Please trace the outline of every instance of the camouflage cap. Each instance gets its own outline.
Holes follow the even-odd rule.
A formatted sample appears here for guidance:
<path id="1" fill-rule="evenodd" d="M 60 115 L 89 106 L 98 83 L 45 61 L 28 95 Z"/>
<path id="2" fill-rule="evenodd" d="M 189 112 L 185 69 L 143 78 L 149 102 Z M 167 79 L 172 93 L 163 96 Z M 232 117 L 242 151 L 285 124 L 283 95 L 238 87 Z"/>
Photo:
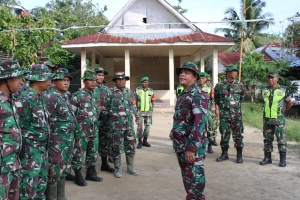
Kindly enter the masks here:
<path id="1" fill-rule="evenodd" d="M 208 74 L 205 72 L 200 72 L 199 75 L 199 77 L 203 77 L 208 78 Z"/>
<path id="2" fill-rule="evenodd" d="M 30 81 L 45 81 L 51 78 L 55 75 L 54 73 L 50 73 L 50 71 L 48 67 L 46 65 L 42 64 L 35 64 L 30 67 L 30 73 L 27 77 L 26 79 Z"/>
<path id="3" fill-rule="evenodd" d="M 140 81 L 141 83 L 145 81 L 149 81 L 149 77 L 143 77 Z"/>
<path id="4" fill-rule="evenodd" d="M 48 61 L 42 62 L 40 63 L 43 64 L 51 68 L 55 68 L 56 67 L 55 64 L 53 64 L 50 60 L 46 60 Z"/>
<path id="5" fill-rule="evenodd" d="M 80 79 L 85 80 L 97 80 L 96 73 L 94 71 L 90 70 L 85 70 L 83 77 Z"/>
<path id="6" fill-rule="evenodd" d="M 225 67 L 227 68 L 223 71 L 227 72 L 234 71 L 238 71 L 238 69 L 237 65 L 230 65 Z"/>
<path id="7" fill-rule="evenodd" d="M 177 68 L 176 69 L 176 73 L 178 77 L 183 69 L 189 70 L 193 72 L 197 75 L 197 76 L 199 80 L 199 71 L 197 66 L 195 66 L 197 65 L 191 62 L 186 62 L 181 66 L 183 67 Z"/>
<path id="8" fill-rule="evenodd" d="M 125 78 L 127 80 L 131 79 L 128 77 L 130 76 L 125 76 L 125 72 L 116 72 L 114 75 L 113 79 L 111 80 L 113 81 L 117 79 L 121 79 Z"/>
<path id="9" fill-rule="evenodd" d="M 55 75 L 53 79 L 53 80 L 57 80 L 64 79 L 66 77 L 67 77 L 71 80 L 70 81 L 72 80 L 72 75 L 71 77 L 68 71 L 68 69 L 64 68 L 60 68 L 58 69 L 57 69 L 54 71 Z"/>
<path id="10" fill-rule="evenodd" d="M 269 72 L 267 75 L 267 77 L 271 77 L 276 78 L 274 77 L 279 77 L 278 72 L 276 71 L 271 71 L 273 72 Z"/>
<path id="11" fill-rule="evenodd" d="M 24 75 L 24 74 L 28 72 L 26 70 L 22 70 L 18 62 L 17 61 L 7 60 L 1 63 L 0 64 L 0 79 L 3 79 L 17 77 Z"/>
<path id="12" fill-rule="evenodd" d="M 104 68 L 98 67 L 94 69 L 94 72 L 97 73 L 103 73 L 104 75 L 108 75 L 108 72 L 103 69 Z"/>

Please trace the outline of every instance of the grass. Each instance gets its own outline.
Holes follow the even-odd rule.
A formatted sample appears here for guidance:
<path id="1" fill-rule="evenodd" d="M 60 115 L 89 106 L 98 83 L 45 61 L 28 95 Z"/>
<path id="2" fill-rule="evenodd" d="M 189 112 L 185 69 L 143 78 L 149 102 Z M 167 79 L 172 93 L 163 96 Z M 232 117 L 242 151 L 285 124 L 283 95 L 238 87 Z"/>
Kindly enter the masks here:
<path id="1" fill-rule="evenodd" d="M 255 103 L 244 103 L 242 104 L 243 114 L 243 122 L 247 125 L 261 129 L 263 129 L 263 110 L 261 106 L 261 104 Z M 295 120 L 291 119 L 287 119 L 286 122 L 287 139 L 290 141 L 300 142 L 300 126 L 299 119 Z"/>

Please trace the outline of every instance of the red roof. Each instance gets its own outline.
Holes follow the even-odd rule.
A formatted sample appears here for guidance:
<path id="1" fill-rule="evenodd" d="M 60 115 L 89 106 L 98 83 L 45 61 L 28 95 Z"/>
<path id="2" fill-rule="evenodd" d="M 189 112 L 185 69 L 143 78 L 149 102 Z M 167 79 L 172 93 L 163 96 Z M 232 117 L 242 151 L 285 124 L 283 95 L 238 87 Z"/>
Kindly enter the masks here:
<path id="1" fill-rule="evenodd" d="M 144 38 L 143 40 L 131 38 L 129 37 L 119 36 L 115 36 L 107 34 L 98 33 L 93 35 L 84 36 L 71 40 L 63 42 L 62 41 L 62 45 L 80 44 L 93 43 L 123 43 L 121 44 L 128 43 L 134 43 L 155 44 L 166 43 L 187 42 L 187 43 L 194 42 L 233 42 L 232 38 L 227 38 L 207 33 L 203 32 L 194 32 L 196 33 L 186 35 L 176 36 L 165 38 L 156 39 L 150 38 Z"/>
<path id="2" fill-rule="evenodd" d="M 238 52 L 233 52 L 231 53 L 218 53 L 218 57 L 220 61 L 221 61 L 224 66 L 233 65 L 239 62 L 240 60 L 240 53 Z"/>

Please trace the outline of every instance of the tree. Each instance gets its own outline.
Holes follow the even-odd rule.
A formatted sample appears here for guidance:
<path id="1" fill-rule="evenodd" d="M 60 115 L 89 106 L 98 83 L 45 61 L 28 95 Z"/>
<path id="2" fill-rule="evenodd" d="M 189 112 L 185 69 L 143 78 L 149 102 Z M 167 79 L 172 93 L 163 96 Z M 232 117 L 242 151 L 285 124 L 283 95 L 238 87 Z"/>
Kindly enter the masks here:
<path id="1" fill-rule="evenodd" d="M 291 23 L 286 29 L 284 33 L 284 39 L 285 37 L 284 45 L 291 50 L 290 51 L 291 54 L 295 53 L 296 55 L 296 56 L 300 57 L 300 21 L 298 20 L 291 19 L 290 21 Z M 298 17 L 300 17 L 300 13 L 298 12 L 293 16 Z"/>
<path id="2" fill-rule="evenodd" d="M 187 13 L 188 9 L 186 9 L 182 8 L 180 4 L 182 3 L 182 0 L 178 0 L 178 5 L 174 5 L 173 8 L 179 12 L 181 14 Z"/>
<path id="3" fill-rule="evenodd" d="M 244 39 L 243 51 L 248 52 L 255 49 L 259 45 L 258 41 L 265 35 L 261 35 L 261 31 L 267 28 L 274 23 L 266 21 L 257 21 L 255 22 L 247 22 L 244 26 L 244 35 L 243 39 Z M 214 31 L 217 32 L 223 32 L 225 37 L 229 37 L 233 39 L 236 43 L 236 44 L 233 50 L 236 51 L 240 49 L 241 34 L 241 30 L 243 23 L 239 22 L 235 22 L 234 20 L 240 20 L 243 18 L 238 15 L 234 8 L 228 8 L 225 12 L 225 17 L 222 21 L 229 21 L 230 28 L 219 28 Z M 263 13 L 263 9 L 266 5 L 266 2 L 264 1 L 254 7 L 251 6 L 255 0 L 246 0 L 245 9 L 246 7 L 245 20 L 258 19 L 264 19 L 273 20 L 271 13 Z M 241 0 L 241 5 L 243 5 L 244 0 Z"/>

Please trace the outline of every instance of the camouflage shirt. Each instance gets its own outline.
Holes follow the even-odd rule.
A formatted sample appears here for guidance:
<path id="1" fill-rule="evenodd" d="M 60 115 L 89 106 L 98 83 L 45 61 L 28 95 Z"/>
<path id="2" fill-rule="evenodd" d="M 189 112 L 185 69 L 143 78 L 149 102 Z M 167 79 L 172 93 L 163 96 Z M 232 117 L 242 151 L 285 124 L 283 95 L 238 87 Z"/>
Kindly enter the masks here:
<path id="1" fill-rule="evenodd" d="M 136 117 L 140 117 L 140 115 L 136 107 L 136 102 L 133 93 L 130 89 L 125 87 L 123 90 L 120 90 L 116 87 L 110 88 L 110 90 L 112 92 L 111 96 L 110 101 L 108 104 L 107 108 L 109 112 L 109 122 L 112 129 L 119 130 L 130 130 L 133 124 L 133 119 L 132 114 L 136 114 Z"/>
<path id="2" fill-rule="evenodd" d="M 97 101 L 98 106 L 99 108 L 102 107 L 102 111 L 101 109 L 100 112 L 99 121 L 100 125 L 105 121 L 107 121 L 108 113 L 106 107 L 107 109 L 107 105 L 110 101 L 111 94 L 112 94 L 108 87 L 104 85 L 97 85 L 97 86 L 94 90 L 94 95 Z"/>
<path id="3" fill-rule="evenodd" d="M 47 152 L 47 145 L 49 134 L 49 114 L 46 108 L 46 103 L 43 95 L 39 95 L 33 88 L 29 88 L 29 89 L 25 91 L 20 95 L 16 101 L 17 112 L 18 112 L 20 119 L 20 123 L 22 135 L 27 143 L 43 152 Z"/>
<path id="4" fill-rule="evenodd" d="M 75 130 L 76 126 L 76 119 L 75 115 L 72 110 L 68 97 L 67 93 L 66 93 L 62 95 L 57 89 L 53 87 L 53 88 L 50 89 L 48 93 L 45 97 L 47 105 L 47 110 L 49 111 L 50 115 L 50 124 L 51 134 L 69 134 L 73 132 Z"/>
<path id="5" fill-rule="evenodd" d="M 241 119 L 240 118 L 242 117 L 242 113 L 241 104 L 244 98 L 244 85 L 236 80 L 232 81 L 234 82 L 229 82 L 225 80 L 216 85 L 214 89 L 215 95 L 215 101 L 216 103 L 219 107 L 220 117 Z"/>
<path id="6" fill-rule="evenodd" d="M 75 114 L 78 123 L 77 132 L 79 132 L 85 136 L 90 136 L 94 135 L 97 130 L 96 123 L 98 119 L 97 105 L 95 97 L 93 92 L 89 92 L 85 89 L 87 88 L 82 88 L 73 94 L 71 99 L 72 109 Z"/>
<path id="7" fill-rule="evenodd" d="M 177 100 L 175 107 L 175 111 L 173 119 L 173 127 L 171 131 L 173 138 L 173 147 L 175 152 L 177 153 L 189 151 L 196 153 L 203 144 L 206 144 L 206 140 L 204 136 L 206 117 L 208 106 L 208 98 L 206 93 L 202 91 L 196 83 L 190 87 L 186 90 L 182 91 Z"/>
<path id="8" fill-rule="evenodd" d="M 18 90 L 14 93 L 13 94 L 14 99 L 17 99 L 20 95 L 21 93 L 30 88 L 29 83 L 30 82 L 26 82 L 26 83 L 21 85 Z"/>
<path id="9" fill-rule="evenodd" d="M 13 101 L 6 97 L 0 90 L 0 153 L 1 151 L 0 158 L 0 174 L 5 173 L 16 170 L 21 168 L 20 163 L 18 156 L 21 142 L 21 131 L 19 126 L 17 122 L 19 121 L 18 116 L 16 113 L 16 109 Z"/>

